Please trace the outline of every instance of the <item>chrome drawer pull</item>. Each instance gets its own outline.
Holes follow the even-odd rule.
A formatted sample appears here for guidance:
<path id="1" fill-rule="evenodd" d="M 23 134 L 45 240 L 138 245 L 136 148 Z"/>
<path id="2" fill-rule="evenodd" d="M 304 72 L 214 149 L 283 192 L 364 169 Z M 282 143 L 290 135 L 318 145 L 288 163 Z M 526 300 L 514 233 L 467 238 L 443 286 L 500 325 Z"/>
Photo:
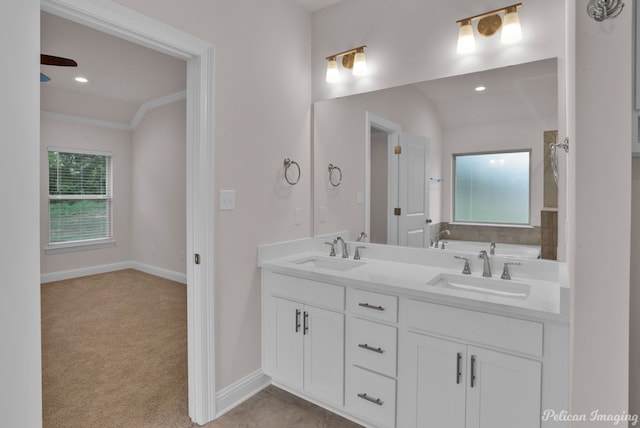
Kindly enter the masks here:
<path id="1" fill-rule="evenodd" d="M 359 303 L 359 306 L 370 309 L 372 309 L 380 311 L 384 311 L 385 309 L 384 307 L 380 306 L 374 306 L 367 303 Z"/>
<path id="2" fill-rule="evenodd" d="M 358 348 L 359 347 L 366 350 L 382 354 L 383 353 L 384 353 L 383 349 L 379 347 L 378 348 L 374 348 L 370 346 L 367 344 L 358 344 Z"/>
<path id="3" fill-rule="evenodd" d="M 373 399 L 375 398 L 370 397 L 365 393 L 361 393 L 363 394 L 357 394 L 358 396 L 359 397 L 370 402 L 378 405 L 382 407 L 383 403 L 379 398 Z"/>

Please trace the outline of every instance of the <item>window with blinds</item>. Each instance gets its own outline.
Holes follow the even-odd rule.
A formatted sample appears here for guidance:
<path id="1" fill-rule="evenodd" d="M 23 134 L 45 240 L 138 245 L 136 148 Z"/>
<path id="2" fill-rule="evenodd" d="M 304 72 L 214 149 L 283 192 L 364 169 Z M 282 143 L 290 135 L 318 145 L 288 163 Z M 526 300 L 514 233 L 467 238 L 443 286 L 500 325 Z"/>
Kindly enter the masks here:
<path id="1" fill-rule="evenodd" d="M 106 242 L 112 240 L 112 153 L 48 148 L 49 190 L 49 248 Z"/>

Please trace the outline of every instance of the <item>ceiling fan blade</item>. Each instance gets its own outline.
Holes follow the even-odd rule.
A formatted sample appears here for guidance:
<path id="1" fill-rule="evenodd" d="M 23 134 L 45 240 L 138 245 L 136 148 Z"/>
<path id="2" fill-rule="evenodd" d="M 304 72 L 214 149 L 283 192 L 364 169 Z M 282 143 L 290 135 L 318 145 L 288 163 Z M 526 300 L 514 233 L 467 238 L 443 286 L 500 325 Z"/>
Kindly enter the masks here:
<path id="1" fill-rule="evenodd" d="M 51 80 L 49 77 L 42 73 L 40 73 L 40 82 L 42 83 L 47 82 Z"/>
<path id="2" fill-rule="evenodd" d="M 75 60 L 66 58 L 59 57 L 48 55 L 41 54 L 41 64 L 46 65 L 60 66 L 73 67 L 77 67 L 78 64 Z"/>

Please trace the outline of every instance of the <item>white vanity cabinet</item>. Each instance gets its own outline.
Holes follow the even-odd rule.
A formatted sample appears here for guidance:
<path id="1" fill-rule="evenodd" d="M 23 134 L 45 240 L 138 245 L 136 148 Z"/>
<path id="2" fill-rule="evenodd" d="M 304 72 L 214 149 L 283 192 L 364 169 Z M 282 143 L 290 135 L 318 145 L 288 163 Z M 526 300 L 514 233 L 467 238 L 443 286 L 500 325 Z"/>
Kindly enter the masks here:
<path id="1" fill-rule="evenodd" d="M 263 369 L 274 384 L 369 428 L 416 428 L 435 427 L 458 428 L 558 428 L 567 426 L 566 422 L 542 419 L 546 409 L 558 413 L 568 408 L 569 325 L 564 314 L 431 293 L 426 285 L 417 285 L 390 276 L 389 284 L 380 284 L 379 267 L 371 267 L 372 275 L 360 267 L 347 270 L 348 274 L 315 266 L 303 267 L 295 262 L 301 255 L 265 263 L 262 271 Z M 540 294 L 530 293 L 529 300 L 543 299 Z M 434 269 L 425 269 L 425 277 L 434 276 Z"/>
<path id="2" fill-rule="evenodd" d="M 414 374 L 406 379 L 410 381 L 410 388 L 415 392 L 408 407 L 415 409 L 407 418 L 407 427 L 445 426 L 449 428 L 527 428 L 540 427 L 541 366 L 541 362 L 526 359 L 421 334 L 409 333 L 408 369 Z"/>
<path id="3" fill-rule="evenodd" d="M 472 311 L 424 302 L 408 300 L 406 307 L 408 312 L 408 330 L 401 364 L 403 388 L 400 393 L 399 416 L 399 426 L 420 428 L 430 426 L 444 426 L 451 428 L 540 428 L 541 422 L 543 323 Z"/>
<path id="4" fill-rule="evenodd" d="M 343 287 L 267 272 L 263 272 L 263 279 L 263 339 L 263 364 L 265 373 L 278 383 L 341 408 L 344 400 L 344 293 Z"/>
<path id="5" fill-rule="evenodd" d="M 381 293 L 358 289 L 351 288 L 347 289 L 347 313 L 346 388 L 346 411 L 379 428 L 395 428 L 396 419 L 398 332 L 397 324 L 398 318 L 398 297 Z"/>

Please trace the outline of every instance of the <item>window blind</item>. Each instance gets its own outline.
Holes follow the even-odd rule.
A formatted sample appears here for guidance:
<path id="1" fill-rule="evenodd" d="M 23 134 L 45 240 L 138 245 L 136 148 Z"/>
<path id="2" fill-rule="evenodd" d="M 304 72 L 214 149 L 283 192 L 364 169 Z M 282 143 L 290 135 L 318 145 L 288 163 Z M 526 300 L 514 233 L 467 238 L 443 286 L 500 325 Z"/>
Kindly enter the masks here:
<path id="1" fill-rule="evenodd" d="M 49 245 L 70 244 L 112 239 L 112 155 L 50 148 L 48 152 L 49 188 Z"/>

